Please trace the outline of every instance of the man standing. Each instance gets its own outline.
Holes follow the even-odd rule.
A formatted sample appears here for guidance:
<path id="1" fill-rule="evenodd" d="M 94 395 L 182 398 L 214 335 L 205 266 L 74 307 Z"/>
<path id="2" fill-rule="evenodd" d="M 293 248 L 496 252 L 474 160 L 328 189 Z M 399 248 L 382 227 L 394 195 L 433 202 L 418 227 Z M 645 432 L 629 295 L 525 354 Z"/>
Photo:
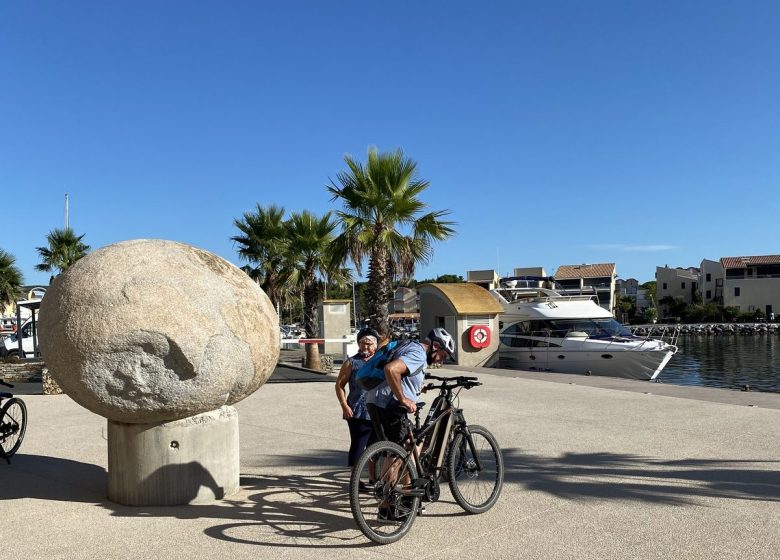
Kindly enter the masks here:
<path id="1" fill-rule="evenodd" d="M 424 365 L 441 364 L 449 355 L 450 359 L 456 347 L 453 337 L 443 328 L 434 328 L 421 343 L 412 341 L 400 344 L 396 349 L 391 350 L 390 358 L 384 367 L 385 380 L 367 393 L 368 408 L 375 432 L 379 438 L 400 444 L 406 435 L 404 419 L 408 413 L 414 413 L 424 377 Z"/>

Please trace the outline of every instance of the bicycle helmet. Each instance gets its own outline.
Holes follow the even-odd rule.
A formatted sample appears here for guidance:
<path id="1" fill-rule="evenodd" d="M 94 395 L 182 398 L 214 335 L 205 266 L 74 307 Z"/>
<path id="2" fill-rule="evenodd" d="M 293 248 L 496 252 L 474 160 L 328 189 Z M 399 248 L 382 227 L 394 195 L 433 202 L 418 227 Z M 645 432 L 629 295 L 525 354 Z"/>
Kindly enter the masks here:
<path id="1" fill-rule="evenodd" d="M 378 343 L 380 339 L 379 335 L 375 329 L 368 327 L 360 330 L 357 335 L 357 340 L 358 342 L 363 338 L 367 336 L 372 336 Z"/>
<path id="2" fill-rule="evenodd" d="M 444 349 L 450 358 L 453 358 L 453 354 L 456 349 L 455 339 L 443 328 L 433 328 L 426 337 L 426 340 L 430 342 L 438 342 L 442 349 Z"/>

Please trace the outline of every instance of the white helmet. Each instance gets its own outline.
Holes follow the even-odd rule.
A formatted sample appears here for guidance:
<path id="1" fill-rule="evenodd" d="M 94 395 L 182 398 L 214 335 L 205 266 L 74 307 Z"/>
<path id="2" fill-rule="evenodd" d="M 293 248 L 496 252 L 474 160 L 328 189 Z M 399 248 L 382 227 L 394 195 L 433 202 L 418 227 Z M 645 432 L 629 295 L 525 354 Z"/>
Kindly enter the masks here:
<path id="1" fill-rule="evenodd" d="M 455 339 L 443 328 L 434 328 L 429 333 L 426 338 L 427 341 L 431 342 L 436 342 L 446 351 L 450 358 L 453 358 L 453 354 L 456 349 Z"/>

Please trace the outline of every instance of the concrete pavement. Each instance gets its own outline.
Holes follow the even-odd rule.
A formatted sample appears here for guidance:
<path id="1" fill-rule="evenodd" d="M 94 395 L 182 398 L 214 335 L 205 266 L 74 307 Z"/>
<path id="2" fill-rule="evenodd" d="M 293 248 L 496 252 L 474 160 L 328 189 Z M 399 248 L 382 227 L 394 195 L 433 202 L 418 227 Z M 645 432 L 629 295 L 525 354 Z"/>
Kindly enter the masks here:
<path id="1" fill-rule="evenodd" d="M 460 395 L 468 421 L 489 427 L 503 447 L 506 469 L 505 489 L 497 505 L 484 515 L 465 516 L 444 489 L 442 501 L 430 505 L 403 541 L 384 547 L 371 545 L 354 526 L 346 496 L 348 472 L 344 467 L 349 438 L 330 382 L 293 382 L 307 374 L 290 368 L 279 382 L 268 384 L 239 404 L 242 485 L 240 493 L 214 505 L 159 508 L 130 508 L 106 500 L 106 421 L 74 404 L 67 396 L 25 395 L 31 417 L 27 437 L 11 465 L 0 465 L 0 533 L 7 558 L 278 558 L 486 558 L 581 559 L 647 558 L 768 559 L 780 556 L 780 395 L 745 393 L 576 376 L 550 376 L 502 370 L 477 370 L 485 385 Z M 458 369 L 441 370 L 439 374 L 459 374 Z M 333 381 L 312 373 L 316 381 Z"/>

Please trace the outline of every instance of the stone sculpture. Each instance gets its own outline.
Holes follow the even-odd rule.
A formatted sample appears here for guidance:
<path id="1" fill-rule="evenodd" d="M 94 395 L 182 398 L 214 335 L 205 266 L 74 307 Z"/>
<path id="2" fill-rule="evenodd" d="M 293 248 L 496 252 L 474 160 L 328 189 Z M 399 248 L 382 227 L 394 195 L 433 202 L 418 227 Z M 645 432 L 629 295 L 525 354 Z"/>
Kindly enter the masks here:
<path id="1" fill-rule="evenodd" d="M 237 416 L 230 406 L 256 391 L 272 373 L 279 355 L 279 333 L 277 316 L 267 296 L 245 273 L 222 258 L 192 246 L 165 240 L 132 240 L 105 247 L 85 257 L 54 280 L 42 302 L 40 313 L 40 350 L 55 381 L 80 405 L 109 419 L 109 496 L 123 503 L 143 505 L 200 501 L 221 497 L 238 488 L 238 455 Z M 206 492 L 206 496 L 189 496 L 193 482 L 183 496 L 159 498 L 156 479 L 169 481 L 159 473 L 172 471 L 186 457 L 191 472 L 207 472 L 221 490 Z M 225 430 L 235 430 L 234 445 L 234 463 L 225 469 L 217 464 L 224 458 L 212 457 L 217 473 L 208 466 L 214 436 L 224 448 Z M 150 438 L 161 446 L 157 457 L 133 457 L 135 446 L 128 438 Z M 174 424 L 189 442 L 173 441 L 162 444 Z M 160 428 L 160 434 L 149 433 L 134 424 Z M 227 424 L 211 431 L 208 425 Z M 112 437 L 123 445 L 112 447 Z"/>

